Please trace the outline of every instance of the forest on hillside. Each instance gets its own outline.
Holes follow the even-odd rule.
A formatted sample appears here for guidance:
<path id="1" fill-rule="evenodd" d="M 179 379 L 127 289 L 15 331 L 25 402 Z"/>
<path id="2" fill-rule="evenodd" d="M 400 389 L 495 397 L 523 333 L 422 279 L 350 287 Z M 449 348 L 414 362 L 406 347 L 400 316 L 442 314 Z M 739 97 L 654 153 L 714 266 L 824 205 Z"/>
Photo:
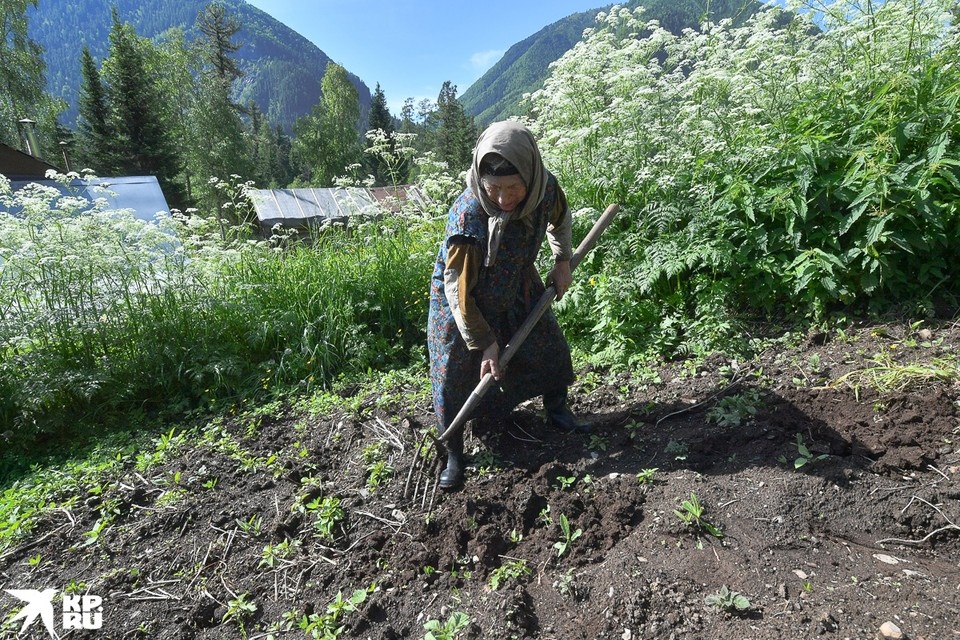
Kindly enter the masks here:
<path id="1" fill-rule="evenodd" d="M 32 6 L 27 2 L 27 35 L 43 49 L 42 57 L 47 66 L 45 75 L 47 91 L 66 102 L 59 121 L 73 127 L 78 114 L 77 105 L 81 79 L 80 52 L 85 45 L 96 59 L 102 60 L 108 53 L 112 10 L 116 9 L 122 21 L 131 24 L 138 34 L 158 44 L 181 36 L 189 42 L 201 37 L 196 17 L 210 4 L 208 0 L 96 0 L 80 3 L 63 0 L 45 0 Z M 320 80 L 330 59 L 328 55 L 296 31 L 243 0 L 219 0 L 219 4 L 241 24 L 234 41 L 240 46 L 233 55 L 243 74 L 232 87 L 233 99 L 240 104 L 255 103 L 273 125 L 279 125 L 288 133 L 297 118 L 310 110 L 320 97 Z M 348 76 L 358 91 L 362 110 L 369 109 L 371 89 L 348 70 Z"/>
<path id="2" fill-rule="evenodd" d="M 395 184 L 411 182 L 419 171 L 411 156 L 430 152 L 435 162 L 456 168 L 465 165 L 477 131 L 457 100 L 456 87 L 446 82 L 435 102 L 426 100 L 415 106 L 410 99 L 402 114 L 390 114 L 379 84 L 371 100 L 358 91 L 356 79 L 344 68 L 327 60 L 315 94 L 315 104 L 306 106 L 287 131 L 272 105 L 267 113 L 259 105 L 272 103 L 249 92 L 267 90 L 277 99 L 287 94 L 276 83 L 311 84 L 290 71 L 288 60 L 271 59 L 264 47 L 257 48 L 260 61 L 283 79 L 252 81 L 261 72 L 250 68 L 249 53 L 238 39 L 245 27 L 239 15 L 259 20 L 259 13 L 233 12 L 229 3 L 207 3 L 187 30 L 170 29 L 157 39 L 138 32 L 116 6 L 108 16 L 96 12 L 83 16 L 87 21 L 104 20 L 108 26 L 105 42 L 85 45 L 79 55 L 79 92 L 74 105 L 46 92 L 43 50 L 30 36 L 29 21 L 42 14 L 32 11 L 37 2 L 21 2 L 4 17 L 8 37 L 4 50 L 6 90 L 0 103 L 0 139 L 9 146 L 20 147 L 16 113 L 34 113 L 43 157 L 58 158 L 67 152 L 75 169 L 85 168 L 96 175 L 156 175 L 170 205 L 182 211 L 193 207 L 217 208 L 224 204 L 212 180 L 234 176 L 261 187 L 332 186 L 338 183 Z M 390 139 L 390 163 L 370 150 L 376 143 L 365 131 L 380 131 Z M 69 109 L 77 112 L 76 127 L 67 127 L 60 118 Z"/>

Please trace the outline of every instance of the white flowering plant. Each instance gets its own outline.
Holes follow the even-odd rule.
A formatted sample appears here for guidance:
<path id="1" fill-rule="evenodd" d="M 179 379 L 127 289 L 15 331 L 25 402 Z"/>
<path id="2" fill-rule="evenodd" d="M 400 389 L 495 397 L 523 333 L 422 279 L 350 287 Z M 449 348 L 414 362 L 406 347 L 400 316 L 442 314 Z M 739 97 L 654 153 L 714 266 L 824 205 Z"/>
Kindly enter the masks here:
<path id="1" fill-rule="evenodd" d="M 956 255 L 960 237 L 960 120 L 955 109 L 960 97 L 960 35 L 955 4 L 946 0 L 891 0 L 881 3 L 812 1 L 791 3 L 792 13 L 769 5 L 742 23 L 705 20 L 698 28 L 672 34 L 639 10 L 616 6 L 598 16 L 598 25 L 555 64 L 543 88 L 528 97 L 532 120 L 548 165 L 555 170 L 573 202 L 600 210 L 610 202 L 621 202 L 626 213 L 599 250 L 610 259 L 591 261 L 560 309 L 579 335 L 590 337 L 592 357 L 610 364 L 636 355 L 699 353 L 746 348 L 741 318 L 776 314 L 821 321 L 834 309 L 880 310 L 911 303 L 911 311 L 931 313 L 933 295 L 958 300 Z"/>
<path id="2" fill-rule="evenodd" d="M 0 420 L 3 449 L 14 454 L 43 432 L 58 434 L 142 418 L 146 413 L 220 409 L 283 391 L 309 391 L 327 384 L 339 375 L 406 364 L 424 341 L 427 278 L 433 247 L 402 223 L 385 228 L 326 233 L 315 244 L 297 243 L 283 248 L 252 235 L 246 217 L 232 215 L 246 207 L 237 197 L 230 215 L 192 210 L 158 214 L 153 222 L 139 219 L 130 211 L 108 209 L 106 197 L 90 201 L 71 186 L 74 176 L 54 175 L 63 189 L 33 183 L 13 192 L 10 181 L 0 175 Z M 227 180 L 214 185 L 225 193 L 239 193 Z"/>

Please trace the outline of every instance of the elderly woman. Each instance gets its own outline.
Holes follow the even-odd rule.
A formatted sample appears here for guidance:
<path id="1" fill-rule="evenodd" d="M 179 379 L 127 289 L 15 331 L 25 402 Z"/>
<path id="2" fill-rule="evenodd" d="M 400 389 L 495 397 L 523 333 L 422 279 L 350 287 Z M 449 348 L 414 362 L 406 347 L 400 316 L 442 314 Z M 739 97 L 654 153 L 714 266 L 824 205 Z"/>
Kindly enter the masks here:
<path id="1" fill-rule="evenodd" d="M 515 121 L 493 123 L 480 135 L 467 176 L 467 186 L 450 209 L 444 239 L 440 247 L 432 280 L 428 330 L 431 381 L 439 431 L 445 432 L 479 380 L 489 371 L 499 383 L 486 394 L 473 417 L 503 418 L 519 403 L 542 394 L 546 416 L 553 426 L 569 432 L 589 432 L 591 424 L 578 420 L 567 407 L 567 390 L 574 379 L 569 348 L 552 311 L 546 312 L 504 371 L 498 365 L 500 351 L 529 314 L 545 288 L 534 265 L 546 235 L 555 261 L 547 280 L 555 286 L 558 300 L 571 285 L 571 218 L 566 198 L 555 177 L 545 169 L 536 141 L 528 129 Z M 464 480 L 463 433 L 449 441 L 447 465 L 440 478 L 440 486 L 447 489 L 458 487 Z"/>

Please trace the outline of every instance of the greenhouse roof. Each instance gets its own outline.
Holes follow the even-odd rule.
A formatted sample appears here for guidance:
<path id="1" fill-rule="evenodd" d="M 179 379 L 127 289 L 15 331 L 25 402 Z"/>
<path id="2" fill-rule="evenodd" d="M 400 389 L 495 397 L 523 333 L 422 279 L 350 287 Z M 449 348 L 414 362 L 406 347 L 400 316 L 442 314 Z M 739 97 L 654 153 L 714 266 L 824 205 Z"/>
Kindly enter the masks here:
<path id="1" fill-rule="evenodd" d="M 346 223 L 351 217 L 363 215 L 377 215 L 385 212 L 399 212 L 402 205 L 411 205 L 416 211 L 424 211 L 426 203 L 422 194 L 416 186 L 407 185 L 395 187 L 362 188 L 358 187 L 334 188 L 306 188 L 251 190 L 250 195 L 255 207 L 259 224 L 267 230 L 278 224 L 287 227 L 305 227 L 336 223 Z"/>

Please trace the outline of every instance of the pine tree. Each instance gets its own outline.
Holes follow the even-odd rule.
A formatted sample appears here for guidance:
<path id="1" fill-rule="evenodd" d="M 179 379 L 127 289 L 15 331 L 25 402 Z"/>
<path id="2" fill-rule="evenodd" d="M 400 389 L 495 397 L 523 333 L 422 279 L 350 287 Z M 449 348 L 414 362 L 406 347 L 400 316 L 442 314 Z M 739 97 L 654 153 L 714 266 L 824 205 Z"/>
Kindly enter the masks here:
<path id="1" fill-rule="evenodd" d="M 85 167 L 92 168 L 95 173 L 107 175 L 116 171 L 116 160 L 111 157 L 114 134 L 112 129 L 106 93 L 97 64 L 87 46 L 83 46 L 81 57 L 81 74 L 82 78 L 79 95 L 77 128 L 78 144 L 75 154 L 76 161 Z"/>
<path id="2" fill-rule="evenodd" d="M 472 119 L 468 117 L 456 96 L 458 88 L 449 81 L 445 81 L 441 89 L 437 102 L 434 148 L 439 158 L 447 163 L 449 168 L 455 171 L 459 171 L 469 166 L 472 156 L 472 151 L 477 135 L 476 127 Z"/>
<path id="3" fill-rule="evenodd" d="M 224 5 L 218 2 L 209 4 L 198 14 L 197 27 L 203 35 L 203 45 L 218 77 L 229 84 L 242 76 L 237 61 L 230 56 L 240 48 L 241 44 L 233 42 L 233 37 L 241 30 L 242 24 L 232 16 L 228 16 Z"/>
<path id="4" fill-rule="evenodd" d="M 157 177 L 170 205 L 177 207 L 184 205 L 182 189 L 175 181 L 180 169 L 173 142 L 161 112 L 161 97 L 155 77 L 148 73 L 146 49 L 153 47 L 149 42 L 138 38 L 130 25 L 121 23 L 115 7 L 112 14 L 113 24 L 109 37 L 110 53 L 103 66 L 102 76 L 106 83 L 111 112 L 110 125 L 116 134 L 111 153 L 117 159 L 116 168 L 118 172 L 134 175 L 153 175 Z"/>
<path id="5" fill-rule="evenodd" d="M 191 174 L 198 176 L 198 194 L 208 207 L 220 207 L 219 194 L 207 188 L 210 178 L 228 179 L 233 173 L 249 180 L 255 170 L 251 160 L 251 150 L 244 124 L 240 117 L 240 108 L 231 99 L 232 83 L 241 76 L 237 63 L 230 55 L 240 47 L 231 40 L 241 27 L 238 21 L 227 15 L 223 5 L 214 2 L 198 15 L 197 25 L 202 35 L 199 43 L 205 59 L 205 67 L 199 74 L 190 121 L 190 145 L 187 157 Z"/>
<path id="6" fill-rule="evenodd" d="M 394 131 L 393 119 L 389 111 L 384 93 L 379 83 L 377 83 L 371 102 L 368 125 L 368 129 L 373 130 L 379 129 L 388 134 Z"/>

